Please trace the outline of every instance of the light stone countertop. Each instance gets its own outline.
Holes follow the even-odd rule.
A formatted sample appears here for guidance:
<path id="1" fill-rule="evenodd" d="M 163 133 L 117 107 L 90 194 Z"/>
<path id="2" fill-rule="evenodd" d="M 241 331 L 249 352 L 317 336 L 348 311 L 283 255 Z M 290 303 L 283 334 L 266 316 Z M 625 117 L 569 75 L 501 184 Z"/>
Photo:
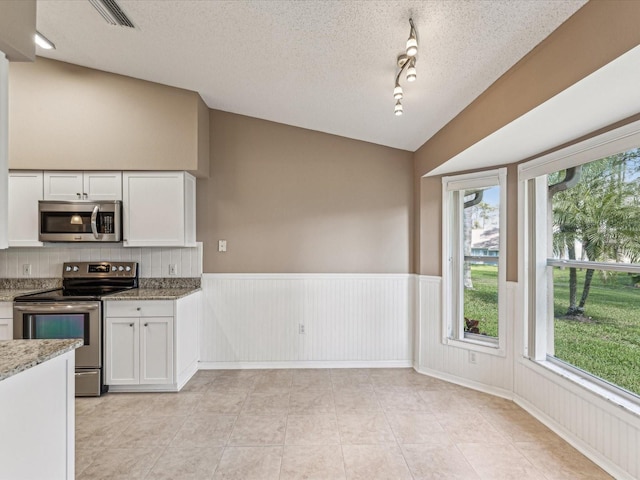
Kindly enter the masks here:
<path id="1" fill-rule="evenodd" d="M 18 296 L 32 293 L 36 293 L 42 290 L 38 289 L 25 289 L 21 290 L 11 289 L 0 289 L 0 302 L 13 302 L 14 298 Z"/>
<path id="2" fill-rule="evenodd" d="M 80 339 L 35 340 L 12 340 L 0 341 L 0 381 L 17 374 L 44 362 L 82 346 L 84 341 Z"/>
<path id="3" fill-rule="evenodd" d="M 0 302 L 12 302 L 17 296 L 41 292 L 61 288 L 63 280 L 55 278 L 2 278 L 0 281 Z"/>
<path id="4" fill-rule="evenodd" d="M 114 301 L 133 300 L 175 300 L 184 297 L 201 290 L 201 287 L 188 287 L 186 288 L 136 288 L 108 295 L 102 297 L 102 300 Z"/>

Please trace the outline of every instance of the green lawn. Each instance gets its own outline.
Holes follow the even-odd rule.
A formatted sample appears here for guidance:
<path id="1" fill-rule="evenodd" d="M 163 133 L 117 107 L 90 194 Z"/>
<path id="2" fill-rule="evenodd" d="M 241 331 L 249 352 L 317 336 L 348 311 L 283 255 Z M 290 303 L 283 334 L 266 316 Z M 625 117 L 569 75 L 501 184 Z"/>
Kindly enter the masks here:
<path id="1" fill-rule="evenodd" d="M 569 363 L 630 391 L 640 395 L 640 289 L 632 285 L 631 277 L 624 273 L 610 274 L 605 280 L 596 271 L 585 307 L 585 316 L 591 320 L 581 321 L 564 318 L 568 305 L 569 289 L 569 269 L 554 268 L 555 314 L 555 356 Z M 497 266 L 473 265 L 472 270 L 473 290 L 465 290 L 465 317 L 480 319 L 480 330 L 490 335 L 497 335 Z M 582 293 L 584 271 L 578 271 L 578 300 Z"/>
<path id="2" fill-rule="evenodd" d="M 464 316 L 470 319 L 479 320 L 479 325 L 480 333 L 496 337 L 498 336 L 498 302 L 497 279 L 497 266 L 487 265 L 472 265 L 471 273 L 473 288 L 465 290 L 464 295 Z"/>
<path id="3" fill-rule="evenodd" d="M 555 329 L 555 356 L 567 362 L 621 387 L 640 395 L 640 288 L 633 287 L 630 275 L 622 273 L 614 274 L 605 279 L 600 276 L 600 272 L 595 273 L 588 299 L 585 305 L 585 316 L 590 317 L 590 321 L 584 322 L 563 318 L 568 306 L 569 290 L 569 269 L 554 268 L 554 283 L 555 299 L 554 303 Z M 581 295 L 585 271 L 578 271 L 578 299 Z"/>

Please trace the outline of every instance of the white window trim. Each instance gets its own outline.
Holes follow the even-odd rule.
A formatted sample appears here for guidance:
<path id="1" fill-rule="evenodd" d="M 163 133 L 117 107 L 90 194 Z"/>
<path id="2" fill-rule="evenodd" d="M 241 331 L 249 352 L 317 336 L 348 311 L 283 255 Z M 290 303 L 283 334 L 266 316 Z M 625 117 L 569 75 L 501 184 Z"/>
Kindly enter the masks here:
<path id="1" fill-rule="evenodd" d="M 506 231 L 506 182 L 507 168 L 490 170 L 460 175 L 442 177 L 442 202 L 443 277 L 442 300 L 442 344 L 499 356 L 506 357 Z M 498 268 L 498 338 L 483 339 L 473 336 L 465 338 L 462 315 L 454 319 L 455 313 L 463 311 L 463 297 L 457 294 L 460 285 L 453 285 L 453 280 L 461 276 L 453 272 L 461 267 L 460 256 L 462 245 L 453 246 L 454 238 L 451 231 L 454 219 L 460 218 L 461 212 L 455 211 L 451 199 L 451 191 L 500 186 L 499 225 L 500 230 Z M 461 236 L 457 239 L 461 242 Z"/>
<path id="2" fill-rule="evenodd" d="M 640 121 L 631 123 L 518 165 L 518 275 L 521 285 L 521 304 L 524 321 L 523 356 L 543 367 L 587 389 L 593 393 L 626 408 L 630 402 L 635 406 L 631 410 L 637 413 L 640 409 L 640 401 L 633 395 L 576 367 L 548 356 L 549 342 L 553 337 L 553 307 L 547 299 L 548 289 L 552 288 L 548 267 L 550 255 L 547 244 L 547 204 L 529 201 L 533 197 L 547 196 L 547 174 L 587 163 L 635 148 L 640 145 Z M 610 264 L 607 269 L 618 269 Z M 594 266 L 598 266 L 597 262 L 590 262 Z M 532 233 L 537 237 L 530 240 Z"/>

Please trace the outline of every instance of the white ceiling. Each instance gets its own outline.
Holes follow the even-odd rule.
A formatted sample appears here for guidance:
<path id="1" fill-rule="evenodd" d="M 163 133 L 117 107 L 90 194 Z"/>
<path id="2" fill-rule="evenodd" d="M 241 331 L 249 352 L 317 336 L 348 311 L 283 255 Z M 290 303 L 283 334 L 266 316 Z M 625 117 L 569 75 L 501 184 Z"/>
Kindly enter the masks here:
<path id="1" fill-rule="evenodd" d="M 208 1 L 176 0 L 121 0 L 117 1 L 136 26 L 135 30 L 108 25 L 86 0 L 38 0 L 37 29 L 56 44 L 57 50 L 45 51 L 38 47 L 37 55 L 199 92 L 209 107 L 407 150 L 414 151 L 577 10 L 587 0 L 440 0 L 418 1 L 341 1 L 319 0 L 296 1 L 254 0 Z M 412 16 L 416 26 L 420 45 L 417 64 L 418 80 L 410 85 L 404 81 L 404 116 L 393 116 L 393 91 L 397 55 L 402 53 L 409 31 L 408 17 Z"/>

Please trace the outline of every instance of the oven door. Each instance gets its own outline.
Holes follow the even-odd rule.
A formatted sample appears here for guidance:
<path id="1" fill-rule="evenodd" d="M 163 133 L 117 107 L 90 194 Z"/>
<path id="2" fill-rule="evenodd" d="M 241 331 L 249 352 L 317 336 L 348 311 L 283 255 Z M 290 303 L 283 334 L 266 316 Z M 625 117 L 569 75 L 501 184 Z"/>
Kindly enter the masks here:
<path id="1" fill-rule="evenodd" d="M 101 335 L 101 302 L 90 301 L 92 302 L 72 302 L 68 303 L 56 302 L 27 302 L 14 304 L 14 339 L 46 339 L 79 338 L 83 339 L 84 345 L 76 350 L 76 368 L 100 368 L 102 364 Z"/>

